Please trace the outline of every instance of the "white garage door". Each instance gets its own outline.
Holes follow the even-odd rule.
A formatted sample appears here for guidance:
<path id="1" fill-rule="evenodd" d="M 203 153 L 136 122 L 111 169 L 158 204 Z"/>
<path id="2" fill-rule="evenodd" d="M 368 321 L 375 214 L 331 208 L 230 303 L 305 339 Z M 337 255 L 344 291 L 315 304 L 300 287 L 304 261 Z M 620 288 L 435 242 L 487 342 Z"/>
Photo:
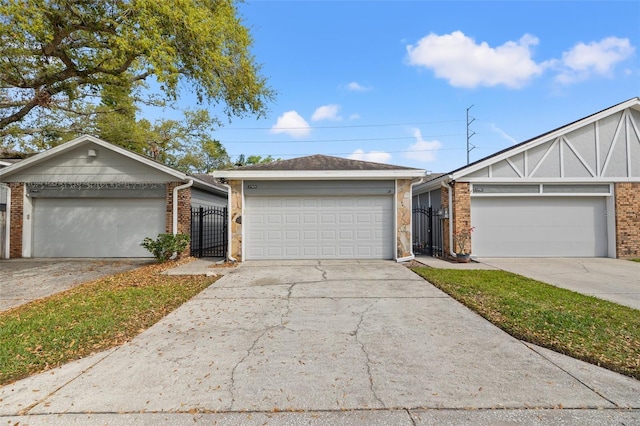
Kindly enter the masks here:
<path id="1" fill-rule="evenodd" d="M 392 196 L 318 197 L 287 196 L 269 197 L 254 197 L 246 197 L 245 206 L 246 242 L 245 246 L 248 260 L 267 259 L 393 259 L 393 200 Z"/>
<path id="2" fill-rule="evenodd" d="M 605 214 L 606 206 L 605 197 L 477 197 L 472 199 L 471 208 L 471 221 L 475 229 L 472 235 L 473 254 L 479 257 L 524 257 L 528 256 L 551 257 L 607 257 L 607 227 Z"/>
<path id="3" fill-rule="evenodd" d="M 34 204 L 33 257 L 151 257 L 150 253 L 139 245 L 145 237 L 155 238 L 158 234 L 165 232 L 165 216 L 166 204 L 164 199 L 98 199 L 76 198 L 36 198 Z"/>

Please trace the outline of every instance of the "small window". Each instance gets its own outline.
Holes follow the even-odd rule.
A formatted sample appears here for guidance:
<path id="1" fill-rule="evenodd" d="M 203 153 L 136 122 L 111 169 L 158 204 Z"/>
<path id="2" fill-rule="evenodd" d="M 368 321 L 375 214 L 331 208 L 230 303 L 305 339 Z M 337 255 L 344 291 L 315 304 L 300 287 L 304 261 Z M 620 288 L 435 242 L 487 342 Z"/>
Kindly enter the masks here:
<path id="1" fill-rule="evenodd" d="M 556 194 L 560 193 L 569 194 L 606 194 L 606 195 L 610 194 L 610 186 L 607 184 L 545 184 L 543 187 L 543 193 Z"/>
<path id="2" fill-rule="evenodd" d="M 473 192 L 480 194 L 527 194 L 540 193 L 540 185 L 534 184 L 530 185 L 500 184 L 473 184 Z"/>

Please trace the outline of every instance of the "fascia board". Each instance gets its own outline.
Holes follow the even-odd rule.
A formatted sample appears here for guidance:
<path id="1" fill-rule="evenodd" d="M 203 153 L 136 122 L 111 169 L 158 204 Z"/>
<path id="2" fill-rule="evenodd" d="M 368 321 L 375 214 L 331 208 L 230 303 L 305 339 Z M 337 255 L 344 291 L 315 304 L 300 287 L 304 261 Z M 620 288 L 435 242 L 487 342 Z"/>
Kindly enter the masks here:
<path id="1" fill-rule="evenodd" d="M 413 192 L 414 194 L 418 194 L 433 190 L 438 189 L 442 186 L 442 182 L 447 181 L 447 182 L 451 180 L 451 175 L 444 175 L 429 181 L 423 183 L 414 187 Z"/>
<path id="2" fill-rule="evenodd" d="M 541 144 L 554 140 L 558 137 L 595 122 L 601 119 L 629 108 L 633 108 L 637 110 L 640 108 L 640 98 L 635 98 L 628 101 L 578 121 L 570 125 L 562 127 L 550 133 L 546 134 L 527 143 L 513 148 L 495 156 L 491 156 L 485 160 L 463 169 L 459 170 L 451 175 L 453 180 L 457 180 L 469 174 L 523 152 Z"/>
<path id="3" fill-rule="evenodd" d="M 84 135 L 75 139 L 23 160 L 8 167 L 0 169 L 0 176 L 7 176 L 15 172 L 29 167 L 42 162 L 48 159 L 77 147 L 88 142 L 93 143 L 151 167 L 184 181 L 187 179 L 186 174 L 183 173 L 144 157 L 90 135 Z"/>
<path id="4" fill-rule="evenodd" d="M 194 185 L 196 188 L 208 190 L 211 192 L 215 192 L 225 196 L 227 195 L 227 191 L 225 188 L 221 188 L 212 184 L 191 176 L 186 177 L 194 181 Z"/>
<path id="5" fill-rule="evenodd" d="M 238 170 L 223 170 L 215 171 L 211 174 L 217 178 L 223 178 L 231 180 L 318 180 L 367 179 L 400 179 L 404 178 L 409 179 L 426 176 L 426 170 L 414 169 L 416 170 L 386 170 L 382 171 L 378 170 L 330 171 L 315 170 L 303 171 L 284 171 L 262 170 L 258 171 Z"/>
<path id="6" fill-rule="evenodd" d="M 476 183 L 484 183 L 488 184 L 499 183 L 519 184 L 530 183 L 600 183 L 615 183 L 640 182 L 640 177 L 617 177 L 577 178 L 567 177 L 533 178 L 499 178 L 477 177 L 470 178 L 462 178 L 458 180 L 459 182 Z"/>

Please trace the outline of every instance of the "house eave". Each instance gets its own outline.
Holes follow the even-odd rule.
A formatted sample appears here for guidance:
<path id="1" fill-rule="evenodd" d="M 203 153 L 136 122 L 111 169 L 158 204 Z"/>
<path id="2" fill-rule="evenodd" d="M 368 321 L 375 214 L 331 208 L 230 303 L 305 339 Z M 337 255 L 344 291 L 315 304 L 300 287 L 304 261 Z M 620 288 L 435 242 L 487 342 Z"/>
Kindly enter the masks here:
<path id="1" fill-rule="evenodd" d="M 416 186 L 413 191 L 416 194 L 422 193 L 438 189 L 442 186 L 442 182 L 449 182 L 452 180 L 452 176 L 447 174 L 443 175 L 428 181 Z"/>
<path id="2" fill-rule="evenodd" d="M 222 196 L 227 196 L 227 190 L 214 185 L 192 176 L 187 177 L 194 181 L 194 187 L 216 193 Z"/>

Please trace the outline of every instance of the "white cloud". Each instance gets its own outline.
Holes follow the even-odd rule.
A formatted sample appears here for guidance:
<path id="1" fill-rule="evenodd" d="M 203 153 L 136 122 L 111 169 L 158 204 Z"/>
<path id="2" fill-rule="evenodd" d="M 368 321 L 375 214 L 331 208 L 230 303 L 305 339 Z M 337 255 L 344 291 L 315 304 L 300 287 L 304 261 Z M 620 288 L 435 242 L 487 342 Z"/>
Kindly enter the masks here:
<path id="1" fill-rule="evenodd" d="M 311 118 L 312 121 L 319 121 L 324 120 L 335 121 L 339 121 L 343 118 L 337 114 L 341 106 L 333 104 L 329 105 L 322 106 L 316 109 Z"/>
<path id="2" fill-rule="evenodd" d="M 352 154 L 347 158 L 355 160 L 366 161 L 380 163 L 388 163 L 392 158 L 391 154 L 386 152 L 380 151 L 371 151 L 367 153 L 360 149 L 355 150 Z"/>
<path id="3" fill-rule="evenodd" d="M 491 47 L 485 41 L 479 44 L 459 30 L 449 34 L 443 35 L 431 34 L 419 40 L 417 44 L 407 46 L 409 64 L 432 69 L 437 77 L 447 79 L 452 86 L 470 88 L 481 86 L 491 87 L 501 85 L 511 88 L 518 88 L 523 86 L 533 78 L 541 74 L 547 64 L 537 64 L 532 58 L 532 47 L 538 45 L 538 39 L 531 35 L 526 34 L 517 41 L 508 41 L 499 47 Z"/>
<path id="4" fill-rule="evenodd" d="M 347 85 L 347 89 L 351 91 L 357 91 L 361 92 L 364 91 L 368 91 L 372 89 L 373 88 L 369 87 L 363 86 L 356 82 L 351 82 Z"/>
<path id="5" fill-rule="evenodd" d="M 432 162 L 436 160 L 436 156 L 438 149 L 440 149 L 442 145 L 440 141 L 435 140 L 431 141 L 426 141 L 422 139 L 421 131 L 417 127 L 414 131 L 414 137 L 416 138 L 416 142 L 408 147 L 408 151 L 404 155 L 408 158 L 423 162 Z"/>
<path id="6" fill-rule="evenodd" d="M 362 117 L 358 114 L 356 113 L 349 115 L 349 120 L 357 120 L 361 118 Z"/>
<path id="7" fill-rule="evenodd" d="M 616 64 L 628 58 L 634 53 L 635 49 L 630 43 L 628 38 L 609 37 L 597 42 L 592 42 L 588 44 L 580 43 L 576 44 L 571 50 L 563 52 L 560 66 L 561 70 L 556 79 L 559 83 L 568 84 L 584 80 L 594 75 L 605 76 L 610 75 Z"/>
<path id="8" fill-rule="evenodd" d="M 307 122 L 295 111 L 288 111 L 278 117 L 276 124 L 271 128 L 270 132 L 273 134 L 277 134 L 284 133 L 297 138 L 304 137 L 310 134 L 311 128 Z"/>

